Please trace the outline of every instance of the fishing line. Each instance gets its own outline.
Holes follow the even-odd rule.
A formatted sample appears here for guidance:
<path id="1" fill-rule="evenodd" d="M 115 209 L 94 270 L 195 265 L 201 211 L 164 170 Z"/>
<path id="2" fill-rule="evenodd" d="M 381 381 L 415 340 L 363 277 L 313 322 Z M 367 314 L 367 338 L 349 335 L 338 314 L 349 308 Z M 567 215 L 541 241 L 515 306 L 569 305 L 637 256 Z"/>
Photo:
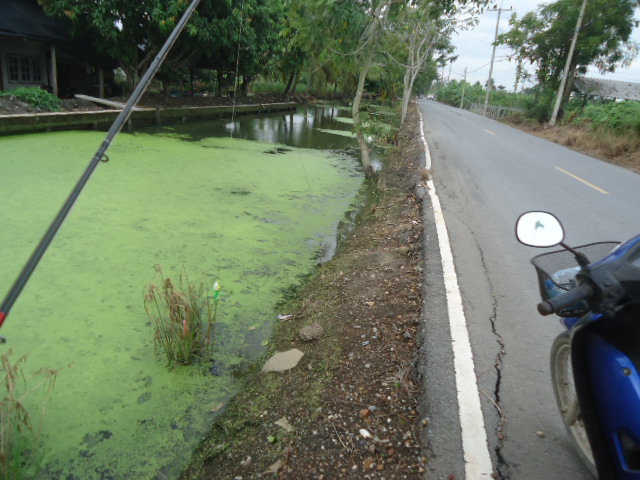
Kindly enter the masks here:
<path id="1" fill-rule="evenodd" d="M 19 275 L 0 306 L 0 327 L 3 325 L 11 309 L 66 217 L 95 169 L 99 163 L 109 161 L 106 152 L 114 139 L 128 120 L 133 109 L 154 77 L 165 58 L 200 2 L 200 0 L 193 0 L 141 79 L 131 95 L 125 106 L 113 123 L 101 145 L 96 152 L 88 166 L 32 254 Z M 0 344 L 7 341 L 0 336 Z"/>

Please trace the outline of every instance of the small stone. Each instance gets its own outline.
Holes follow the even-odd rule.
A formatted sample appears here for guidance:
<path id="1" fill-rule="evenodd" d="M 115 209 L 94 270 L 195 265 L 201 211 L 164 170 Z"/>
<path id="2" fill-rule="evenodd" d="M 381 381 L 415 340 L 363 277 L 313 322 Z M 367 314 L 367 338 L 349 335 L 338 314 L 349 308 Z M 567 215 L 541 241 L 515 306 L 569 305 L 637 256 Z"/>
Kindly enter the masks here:
<path id="1" fill-rule="evenodd" d="M 406 255 L 410 252 L 410 248 L 406 246 L 401 246 L 396 249 L 397 252 L 402 255 Z"/>
<path id="2" fill-rule="evenodd" d="M 287 432 L 289 432 L 289 433 L 293 431 L 293 428 L 289 422 L 286 416 L 285 416 L 274 422 L 275 424 L 276 425 L 282 428 Z"/>
<path id="3" fill-rule="evenodd" d="M 252 458 L 253 457 L 249 456 L 247 458 L 240 463 L 241 467 L 246 469 L 252 465 Z"/>
<path id="4" fill-rule="evenodd" d="M 278 472 L 282 467 L 283 465 L 283 460 L 279 460 L 274 463 L 266 470 L 262 473 L 265 474 L 274 474 Z"/>
<path id="5" fill-rule="evenodd" d="M 307 326 L 303 328 L 299 331 L 299 335 L 300 339 L 306 342 L 317 340 L 321 338 L 324 333 L 323 327 L 319 323 L 314 323 L 314 324 Z"/>
<path id="6" fill-rule="evenodd" d="M 273 355 L 264 365 L 261 372 L 277 372 L 289 370 L 297 366 L 304 355 L 305 354 L 296 348 L 283 352 L 279 352 Z"/>
<path id="7" fill-rule="evenodd" d="M 542 431 L 537 431 L 536 434 L 539 438 L 543 438 L 545 437 L 545 433 Z"/>

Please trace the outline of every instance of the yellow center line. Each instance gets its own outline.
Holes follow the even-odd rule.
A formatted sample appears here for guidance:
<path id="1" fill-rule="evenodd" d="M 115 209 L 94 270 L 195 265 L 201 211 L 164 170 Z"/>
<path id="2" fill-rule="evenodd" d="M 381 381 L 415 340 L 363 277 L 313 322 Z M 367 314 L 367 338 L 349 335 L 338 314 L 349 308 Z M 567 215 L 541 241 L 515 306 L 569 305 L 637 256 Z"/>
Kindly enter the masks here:
<path id="1" fill-rule="evenodd" d="M 581 178 L 574 174 L 560 167 L 556 166 L 555 168 L 561 172 L 588 186 L 594 189 L 603 194 L 608 194 L 610 193 L 601 188 L 591 183 L 586 180 Z"/>
<path id="2" fill-rule="evenodd" d="M 495 136 L 496 134 L 493 132 L 487 129 L 484 129 L 484 131 L 491 135 Z"/>

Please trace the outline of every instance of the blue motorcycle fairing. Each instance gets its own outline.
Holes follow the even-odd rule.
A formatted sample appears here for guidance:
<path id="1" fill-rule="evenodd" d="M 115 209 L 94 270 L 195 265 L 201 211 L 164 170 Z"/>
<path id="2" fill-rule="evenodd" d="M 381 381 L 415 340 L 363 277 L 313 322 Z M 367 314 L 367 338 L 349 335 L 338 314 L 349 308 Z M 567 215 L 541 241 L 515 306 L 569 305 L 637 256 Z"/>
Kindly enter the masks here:
<path id="1" fill-rule="evenodd" d="M 590 267 L 596 267 L 607 263 L 611 263 L 617 261 L 621 258 L 625 256 L 634 246 L 640 242 L 640 235 L 638 235 L 617 246 L 611 253 L 599 260 L 591 264 Z"/>
<path id="2" fill-rule="evenodd" d="M 624 480 L 640 479 L 640 385 L 639 367 L 640 363 L 640 320 L 627 309 L 614 317 L 600 322 L 588 322 L 580 324 L 572 333 L 572 366 L 582 414 L 598 469 L 599 479 Z"/>
<path id="3" fill-rule="evenodd" d="M 640 479 L 640 411 L 638 407 L 640 400 L 640 377 L 634 364 L 626 355 L 599 336 L 594 336 L 590 341 L 590 350 L 589 365 L 593 386 L 598 388 L 598 394 L 596 398 L 597 410 L 601 416 L 600 420 L 608 437 L 604 439 L 610 452 L 614 452 L 615 465 L 619 479 Z"/>

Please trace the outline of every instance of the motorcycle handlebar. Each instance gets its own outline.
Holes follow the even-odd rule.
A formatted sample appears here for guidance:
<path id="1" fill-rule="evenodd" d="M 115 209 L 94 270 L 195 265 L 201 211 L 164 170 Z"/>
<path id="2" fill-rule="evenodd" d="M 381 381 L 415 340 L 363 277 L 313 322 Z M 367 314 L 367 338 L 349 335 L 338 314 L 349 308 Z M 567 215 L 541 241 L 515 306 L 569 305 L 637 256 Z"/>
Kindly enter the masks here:
<path id="1" fill-rule="evenodd" d="M 540 302 L 537 307 L 540 314 L 544 316 L 555 314 L 564 309 L 582 301 L 587 300 L 594 295 L 594 290 L 589 284 L 582 284 L 564 293 L 546 301 Z"/>

